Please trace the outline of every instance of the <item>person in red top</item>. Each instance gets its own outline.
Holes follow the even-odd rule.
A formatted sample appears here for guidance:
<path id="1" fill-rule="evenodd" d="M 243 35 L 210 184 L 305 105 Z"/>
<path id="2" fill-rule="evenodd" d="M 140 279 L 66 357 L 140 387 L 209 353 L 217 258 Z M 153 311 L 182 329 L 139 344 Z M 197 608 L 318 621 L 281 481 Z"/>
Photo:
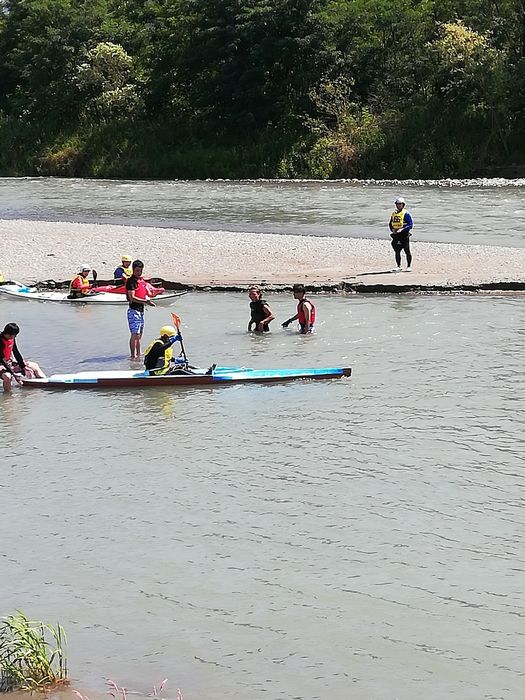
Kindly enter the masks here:
<path id="1" fill-rule="evenodd" d="M 129 305 L 127 313 L 128 325 L 130 332 L 130 339 L 129 343 L 131 359 L 139 359 L 141 352 L 141 340 L 144 328 L 144 310 L 145 304 L 155 307 L 155 304 L 148 293 L 148 286 L 142 276 L 144 265 L 143 261 L 136 259 L 132 264 L 132 276 L 125 282 L 126 294 Z"/>
<path id="2" fill-rule="evenodd" d="M 15 339 L 19 332 L 19 326 L 15 323 L 8 323 L 0 334 L 0 374 L 5 392 L 10 392 L 12 388 L 12 383 L 13 377 L 18 384 L 23 385 L 23 376 L 44 378 L 45 375 L 37 363 L 24 360 L 17 346 Z M 16 361 L 17 362 L 13 362 L 13 356 Z"/>
<path id="3" fill-rule="evenodd" d="M 79 273 L 72 279 L 70 286 L 68 298 L 71 299 L 79 299 L 89 294 L 92 288 L 88 278 L 91 268 L 87 265 L 83 265 L 80 269 Z M 96 280 L 96 271 L 93 269 L 93 276 Z"/>
<path id="4" fill-rule="evenodd" d="M 305 289 L 303 284 L 295 284 L 293 287 L 293 292 L 294 298 L 298 300 L 297 308 L 297 312 L 294 316 L 282 323 L 282 328 L 287 328 L 293 321 L 298 320 L 300 325 L 299 334 L 310 334 L 314 332 L 314 326 L 316 318 L 316 310 L 314 304 L 305 297 Z"/>

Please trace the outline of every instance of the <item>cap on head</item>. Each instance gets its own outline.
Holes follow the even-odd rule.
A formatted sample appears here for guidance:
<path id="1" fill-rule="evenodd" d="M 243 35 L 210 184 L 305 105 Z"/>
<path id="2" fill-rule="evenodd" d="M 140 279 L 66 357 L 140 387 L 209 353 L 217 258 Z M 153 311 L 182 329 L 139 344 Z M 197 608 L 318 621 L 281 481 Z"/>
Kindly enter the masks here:
<path id="1" fill-rule="evenodd" d="M 294 292 L 305 293 L 305 288 L 303 284 L 294 284 L 292 290 Z"/>
<path id="2" fill-rule="evenodd" d="M 80 267 L 80 270 L 81 272 L 86 271 L 90 271 L 91 269 L 90 265 L 84 264 Z"/>
<path id="3" fill-rule="evenodd" d="M 406 203 L 405 199 L 401 196 L 398 196 L 395 201 L 395 204 L 406 204 Z"/>
<path id="4" fill-rule="evenodd" d="M 169 325 L 164 325 L 160 330 L 160 336 L 170 336 L 177 335 L 177 331 L 174 327 Z"/>
<path id="5" fill-rule="evenodd" d="M 132 258 L 130 256 L 126 255 L 122 255 L 121 257 L 121 261 L 124 262 L 132 262 Z"/>

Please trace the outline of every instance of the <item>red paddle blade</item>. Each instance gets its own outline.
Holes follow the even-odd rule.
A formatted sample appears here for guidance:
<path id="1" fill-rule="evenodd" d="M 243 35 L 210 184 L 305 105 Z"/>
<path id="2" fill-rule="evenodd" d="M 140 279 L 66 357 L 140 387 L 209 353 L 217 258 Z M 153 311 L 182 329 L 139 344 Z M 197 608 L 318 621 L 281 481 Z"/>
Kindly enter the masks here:
<path id="1" fill-rule="evenodd" d="M 179 328 L 181 323 L 181 319 L 180 318 L 176 313 L 172 312 L 171 314 L 173 321 L 173 322 L 177 328 L 178 330 Z"/>

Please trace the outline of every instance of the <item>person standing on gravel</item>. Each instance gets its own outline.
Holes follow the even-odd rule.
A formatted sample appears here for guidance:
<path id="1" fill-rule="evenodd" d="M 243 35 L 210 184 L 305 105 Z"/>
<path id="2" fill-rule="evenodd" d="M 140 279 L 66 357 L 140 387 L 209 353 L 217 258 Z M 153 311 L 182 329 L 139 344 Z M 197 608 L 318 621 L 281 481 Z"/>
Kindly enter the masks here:
<path id="1" fill-rule="evenodd" d="M 407 272 L 411 272 L 412 255 L 410 249 L 410 242 L 411 230 L 413 226 L 413 220 L 411 215 L 405 208 L 406 203 L 403 197 L 397 197 L 395 201 L 395 210 L 392 212 L 389 223 L 390 234 L 392 239 L 391 244 L 395 254 L 395 259 L 397 267 L 393 270 L 396 272 L 401 272 L 401 251 L 405 252 L 407 264 Z"/>

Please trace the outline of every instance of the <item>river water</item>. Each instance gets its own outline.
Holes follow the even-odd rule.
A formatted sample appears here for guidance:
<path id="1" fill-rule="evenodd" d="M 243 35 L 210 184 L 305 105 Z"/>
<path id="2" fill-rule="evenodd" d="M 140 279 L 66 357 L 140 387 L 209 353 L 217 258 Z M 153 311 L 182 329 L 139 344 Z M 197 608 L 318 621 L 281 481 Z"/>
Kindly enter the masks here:
<path id="1" fill-rule="evenodd" d="M 189 294 L 175 302 L 192 362 L 274 367 L 351 365 L 354 371 L 352 380 L 176 390 L 56 392 L 20 391 L 0 396 L 0 441 L 3 457 L 0 473 L 1 615 L 21 609 L 34 618 L 61 622 L 69 634 L 69 666 L 73 684 L 100 698 L 107 677 L 144 696 L 165 677 L 170 678 L 164 697 L 174 699 L 179 686 L 186 700 L 324 699 L 349 700 L 523 698 L 525 637 L 524 379 L 525 308 L 521 297 L 318 297 L 318 335 L 306 339 L 277 325 L 264 338 L 246 334 L 248 299 L 244 295 Z M 20 348 L 49 372 L 128 366 L 125 308 L 68 307 L 0 299 L 1 322 L 16 319 L 21 327 Z M 147 312 L 146 338 L 170 320 L 168 310 L 155 307 Z M 280 321 L 293 313 L 292 297 L 278 294 L 269 300 Z"/>
<path id="2" fill-rule="evenodd" d="M 523 222 L 525 215 L 525 180 L 501 180 L 401 183 L 253 181 L 244 182 L 118 181 L 40 178 L 0 178 L 0 218 L 119 223 L 192 229 L 205 229 L 288 234 L 380 238 L 388 237 L 387 224 L 396 195 L 404 195 L 415 222 L 414 239 L 422 241 L 524 247 Z"/>

